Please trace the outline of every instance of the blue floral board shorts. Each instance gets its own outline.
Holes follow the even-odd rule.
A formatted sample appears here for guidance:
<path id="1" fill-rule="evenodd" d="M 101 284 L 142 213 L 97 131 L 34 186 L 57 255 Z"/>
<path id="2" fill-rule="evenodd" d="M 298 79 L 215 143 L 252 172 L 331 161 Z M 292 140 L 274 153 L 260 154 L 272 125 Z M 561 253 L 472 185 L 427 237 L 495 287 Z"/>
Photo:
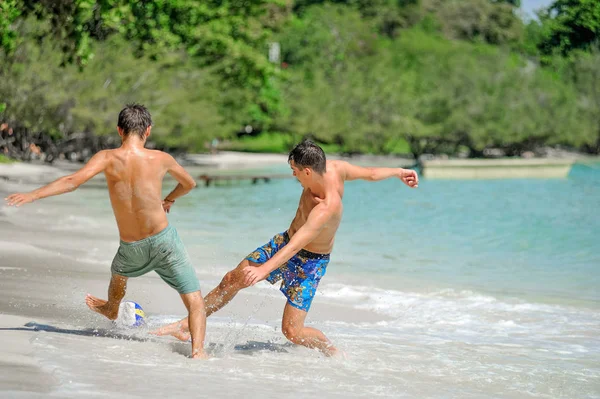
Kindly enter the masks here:
<path id="1" fill-rule="evenodd" d="M 282 280 L 280 290 L 286 297 L 291 305 L 301 310 L 308 312 L 320 281 L 326 272 L 326 268 L 330 260 L 330 254 L 319 254 L 304 250 L 300 250 L 297 254 L 292 257 L 287 263 L 270 273 L 266 280 L 272 284 Z M 287 232 L 276 235 L 266 244 L 258 248 L 245 258 L 248 260 L 258 264 L 264 264 L 282 248 L 289 242 L 289 236 Z"/>

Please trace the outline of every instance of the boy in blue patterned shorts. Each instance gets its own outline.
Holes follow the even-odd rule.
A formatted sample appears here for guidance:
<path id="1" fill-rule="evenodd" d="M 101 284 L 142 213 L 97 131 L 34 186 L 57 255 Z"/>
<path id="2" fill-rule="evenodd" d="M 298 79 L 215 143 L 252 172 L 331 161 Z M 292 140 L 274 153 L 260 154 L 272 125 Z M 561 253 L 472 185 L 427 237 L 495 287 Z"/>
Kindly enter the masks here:
<path id="1" fill-rule="evenodd" d="M 282 266 L 271 272 L 266 278 L 269 283 L 274 284 L 282 280 L 280 291 L 285 295 L 290 305 L 298 309 L 308 312 L 313 298 L 316 292 L 319 282 L 325 273 L 331 255 L 315 253 L 302 249 L 298 253 L 293 256 Z M 246 258 L 249 262 L 257 264 L 264 264 L 291 240 L 287 231 L 283 233 L 275 235 L 268 243 L 263 246 L 258 248 Z"/>
<path id="2" fill-rule="evenodd" d="M 371 181 L 377 181 L 395 177 L 411 188 L 418 187 L 418 177 L 415 171 L 399 168 L 363 168 L 341 161 L 327 161 L 323 149 L 309 141 L 303 141 L 290 152 L 289 161 L 293 174 L 303 187 L 297 212 L 288 230 L 275 236 L 266 244 L 249 255 L 233 270 L 227 273 L 219 285 L 205 297 L 207 316 L 222 308 L 242 289 L 265 279 L 272 284 L 282 279 L 281 290 L 287 299 L 282 320 L 282 333 L 294 343 L 317 349 L 327 355 L 333 355 L 338 351 L 320 330 L 305 326 L 305 320 L 319 283 L 326 271 L 343 210 L 342 201 L 345 181 L 360 179 Z M 183 340 L 189 339 L 187 318 L 154 331 L 158 335 L 172 335 Z"/>

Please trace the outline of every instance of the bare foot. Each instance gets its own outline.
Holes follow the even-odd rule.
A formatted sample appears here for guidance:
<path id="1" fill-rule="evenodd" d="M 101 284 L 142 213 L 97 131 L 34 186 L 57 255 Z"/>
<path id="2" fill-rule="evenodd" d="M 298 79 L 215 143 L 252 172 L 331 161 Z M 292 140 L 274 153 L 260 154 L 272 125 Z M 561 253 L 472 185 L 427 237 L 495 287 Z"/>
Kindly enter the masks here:
<path id="1" fill-rule="evenodd" d="M 346 353 L 338 349 L 332 345 L 329 345 L 329 346 L 322 350 L 322 352 L 325 356 L 330 357 L 340 358 L 343 359 L 347 359 L 347 357 Z"/>
<path id="2" fill-rule="evenodd" d="M 118 306 L 115 311 L 109 308 L 109 304 L 106 300 L 100 299 L 89 294 L 87 294 L 85 300 L 88 307 L 92 310 L 106 317 L 111 320 L 115 320 L 118 315 Z"/>
<path id="3" fill-rule="evenodd" d="M 155 335 L 160 336 L 170 335 L 182 341 L 190 341 L 191 335 L 189 331 L 184 330 L 182 325 L 180 321 L 173 323 L 161 327 L 157 329 L 148 333 Z"/>
<path id="4" fill-rule="evenodd" d="M 198 351 L 194 353 L 193 352 L 192 357 L 194 359 L 209 359 L 210 357 L 206 352 L 202 351 Z"/>
<path id="5" fill-rule="evenodd" d="M 334 348 L 335 350 L 330 354 L 327 356 L 343 360 L 348 360 L 348 356 L 346 352 L 343 351 L 336 348 Z"/>

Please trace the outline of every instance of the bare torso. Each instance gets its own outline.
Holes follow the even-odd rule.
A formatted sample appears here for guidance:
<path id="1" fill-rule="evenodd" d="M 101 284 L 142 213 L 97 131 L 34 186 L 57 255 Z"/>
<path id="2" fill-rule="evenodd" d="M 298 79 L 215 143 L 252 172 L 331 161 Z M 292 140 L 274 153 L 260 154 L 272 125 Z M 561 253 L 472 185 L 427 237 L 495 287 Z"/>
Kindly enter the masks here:
<path id="1" fill-rule="evenodd" d="M 325 181 L 326 193 L 324 198 L 318 198 L 308 189 L 304 189 L 299 202 L 297 212 L 288 230 L 288 234 L 292 237 L 306 222 L 310 213 L 317 204 L 323 203 L 332 211 L 333 216 L 321 231 L 317 237 L 303 248 L 309 251 L 317 253 L 326 254 L 331 253 L 334 243 L 335 236 L 341 221 L 343 211 L 342 200 L 344 192 L 344 179 L 336 161 L 327 161 L 327 170 L 324 176 Z"/>
<path id="2" fill-rule="evenodd" d="M 107 165 L 104 171 L 107 181 L 110 198 L 120 235 L 121 240 L 131 242 L 143 239 L 159 232 L 168 226 L 168 220 L 162 206 L 162 181 L 167 171 L 164 154 L 159 151 L 149 150 L 141 148 L 122 148 L 107 151 Z"/>

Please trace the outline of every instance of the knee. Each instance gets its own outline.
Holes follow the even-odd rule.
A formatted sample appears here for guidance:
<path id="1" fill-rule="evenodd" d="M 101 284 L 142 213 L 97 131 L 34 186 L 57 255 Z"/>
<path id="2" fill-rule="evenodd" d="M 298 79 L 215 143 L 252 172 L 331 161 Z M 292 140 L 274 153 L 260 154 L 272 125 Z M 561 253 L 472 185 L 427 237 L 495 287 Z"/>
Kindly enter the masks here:
<path id="1" fill-rule="evenodd" d="M 188 295 L 188 300 L 190 307 L 195 309 L 204 306 L 204 302 L 200 291 L 198 291 Z"/>
<path id="2" fill-rule="evenodd" d="M 183 300 L 190 313 L 193 312 L 204 309 L 204 301 L 200 291 L 194 292 L 182 295 Z"/>
<path id="3" fill-rule="evenodd" d="M 294 343 L 298 343 L 300 339 L 300 333 L 301 329 L 296 326 L 290 325 L 282 325 L 282 332 L 287 339 Z"/>

